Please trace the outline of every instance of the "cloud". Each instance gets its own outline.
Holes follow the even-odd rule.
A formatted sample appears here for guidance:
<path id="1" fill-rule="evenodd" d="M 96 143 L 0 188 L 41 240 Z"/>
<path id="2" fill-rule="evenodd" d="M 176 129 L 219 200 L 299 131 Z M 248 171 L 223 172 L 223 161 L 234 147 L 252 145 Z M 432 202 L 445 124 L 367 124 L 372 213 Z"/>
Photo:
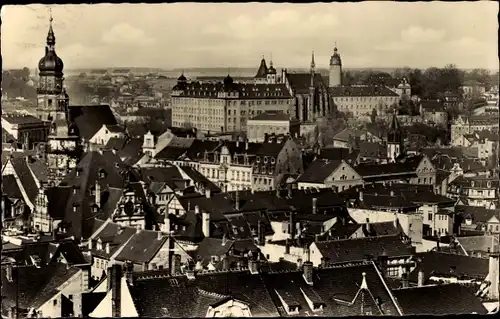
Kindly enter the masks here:
<path id="1" fill-rule="evenodd" d="M 307 15 L 301 15 L 297 10 L 289 9 L 284 9 L 280 10 L 274 10 L 261 17 L 252 17 L 248 14 L 242 14 L 230 19 L 225 23 L 218 24 L 209 26 L 204 29 L 204 33 L 211 34 L 229 34 L 236 38 L 239 38 L 243 40 L 277 38 L 295 38 L 303 36 L 316 36 L 329 30 L 329 29 L 338 25 L 339 21 L 335 15 L 331 13 L 319 13 Z"/>
<path id="2" fill-rule="evenodd" d="M 410 43 L 433 43 L 441 41 L 446 34 L 446 30 L 437 30 L 429 28 L 424 28 L 417 26 L 412 26 L 407 29 L 401 31 L 401 37 L 403 41 Z"/>
<path id="3" fill-rule="evenodd" d="M 419 26 L 410 26 L 410 27 L 401 31 L 401 36 L 399 40 L 375 46 L 375 49 L 379 51 L 407 51 L 426 44 L 442 43 L 442 40 L 446 34 L 446 30 L 440 30 L 428 28 L 423 28 Z"/>
<path id="4" fill-rule="evenodd" d="M 154 39 L 148 37 L 142 29 L 134 27 L 126 23 L 120 23 L 115 25 L 109 30 L 105 32 L 102 36 L 102 41 L 107 44 L 111 44 L 113 45 L 120 44 L 139 45 L 150 44 L 154 42 Z"/>

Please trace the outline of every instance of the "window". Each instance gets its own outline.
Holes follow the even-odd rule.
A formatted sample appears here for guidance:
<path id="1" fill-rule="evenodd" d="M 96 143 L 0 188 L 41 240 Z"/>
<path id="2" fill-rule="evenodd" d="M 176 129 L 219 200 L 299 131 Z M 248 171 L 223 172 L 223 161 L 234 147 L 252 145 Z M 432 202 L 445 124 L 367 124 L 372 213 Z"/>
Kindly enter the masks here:
<path id="1" fill-rule="evenodd" d="M 431 221 L 432 221 L 432 213 L 428 213 L 428 220 Z"/>
<path id="2" fill-rule="evenodd" d="M 54 299 L 53 302 L 53 306 L 57 306 L 57 299 Z"/>
<path id="3" fill-rule="evenodd" d="M 69 300 L 73 300 L 73 295 L 70 295 L 68 296 Z"/>

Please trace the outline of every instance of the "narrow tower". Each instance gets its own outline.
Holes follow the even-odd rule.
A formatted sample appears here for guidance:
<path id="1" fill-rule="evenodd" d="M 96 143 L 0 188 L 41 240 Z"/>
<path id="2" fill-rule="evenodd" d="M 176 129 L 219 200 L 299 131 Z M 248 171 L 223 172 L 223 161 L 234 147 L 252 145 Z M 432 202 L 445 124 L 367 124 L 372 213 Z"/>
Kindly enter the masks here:
<path id="1" fill-rule="evenodd" d="M 387 134 L 387 157 L 390 162 L 395 162 L 395 159 L 401 154 L 402 150 L 402 143 L 403 141 L 401 128 L 397 118 L 397 114 L 395 110 L 392 119 L 391 124 L 389 130 Z"/>
<path id="2" fill-rule="evenodd" d="M 342 64 L 340 55 L 338 54 L 338 50 L 336 46 L 335 44 L 334 53 L 331 57 L 330 61 L 329 82 L 329 87 L 341 86 L 342 84 Z"/>
<path id="3" fill-rule="evenodd" d="M 315 107 L 316 102 L 315 99 L 315 65 L 314 52 L 313 50 L 312 55 L 310 67 L 310 76 L 309 97 L 309 102 L 307 116 L 307 120 L 310 121 L 314 121 L 316 116 Z"/>
<path id="4" fill-rule="evenodd" d="M 64 88 L 63 66 L 63 62 L 57 55 L 55 51 L 55 36 L 52 24 L 53 19 L 51 14 L 49 29 L 46 41 L 45 56 L 38 62 L 39 76 L 39 85 L 37 89 L 37 116 L 49 125 L 48 140 L 45 153 L 47 158 L 49 184 L 56 185 L 63 179 L 76 164 L 81 154 L 81 149 L 79 141 L 79 134 L 77 126 L 74 122 L 69 111 L 69 97 Z"/>
<path id="5" fill-rule="evenodd" d="M 273 65 L 272 56 L 271 54 L 270 62 L 270 66 L 267 71 L 267 83 L 270 84 L 275 84 L 276 82 L 277 71 L 276 70 Z"/>

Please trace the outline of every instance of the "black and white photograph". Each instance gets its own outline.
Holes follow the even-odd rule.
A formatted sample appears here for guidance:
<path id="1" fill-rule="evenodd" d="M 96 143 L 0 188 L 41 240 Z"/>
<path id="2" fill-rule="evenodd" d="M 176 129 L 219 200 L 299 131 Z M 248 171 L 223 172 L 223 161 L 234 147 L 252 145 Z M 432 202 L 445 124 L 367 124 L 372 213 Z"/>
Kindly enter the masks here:
<path id="1" fill-rule="evenodd" d="M 306 317 L 328 317 L 498 314 L 499 309 L 500 253 L 500 206 L 499 5 L 498 1 L 444 2 L 363 1 L 357 2 L 279 3 L 264 2 L 228 3 L 176 2 L 172 3 L 10 4 L 1 7 L 1 288 L 1 319 L 56 318 L 101 318 Z"/>

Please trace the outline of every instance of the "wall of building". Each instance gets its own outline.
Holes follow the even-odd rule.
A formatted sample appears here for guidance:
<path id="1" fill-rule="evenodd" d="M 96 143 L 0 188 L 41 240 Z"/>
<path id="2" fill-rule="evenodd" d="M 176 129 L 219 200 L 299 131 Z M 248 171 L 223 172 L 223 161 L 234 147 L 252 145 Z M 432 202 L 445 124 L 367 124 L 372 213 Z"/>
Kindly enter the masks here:
<path id="1" fill-rule="evenodd" d="M 274 134 L 278 135 L 282 134 L 286 135 L 286 134 L 290 133 L 291 121 L 283 121 L 261 120 L 249 120 L 247 124 L 247 137 L 249 140 L 249 142 L 263 142 L 265 139 L 265 134 Z"/>
<path id="2" fill-rule="evenodd" d="M 333 101 L 337 107 L 337 110 L 341 112 L 350 114 L 354 117 L 365 116 L 370 116 L 374 109 L 378 112 L 376 113 L 382 115 L 388 112 L 390 106 L 395 103 L 398 103 L 400 97 L 396 96 L 368 96 L 364 97 L 354 96 L 334 96 Z"/>

